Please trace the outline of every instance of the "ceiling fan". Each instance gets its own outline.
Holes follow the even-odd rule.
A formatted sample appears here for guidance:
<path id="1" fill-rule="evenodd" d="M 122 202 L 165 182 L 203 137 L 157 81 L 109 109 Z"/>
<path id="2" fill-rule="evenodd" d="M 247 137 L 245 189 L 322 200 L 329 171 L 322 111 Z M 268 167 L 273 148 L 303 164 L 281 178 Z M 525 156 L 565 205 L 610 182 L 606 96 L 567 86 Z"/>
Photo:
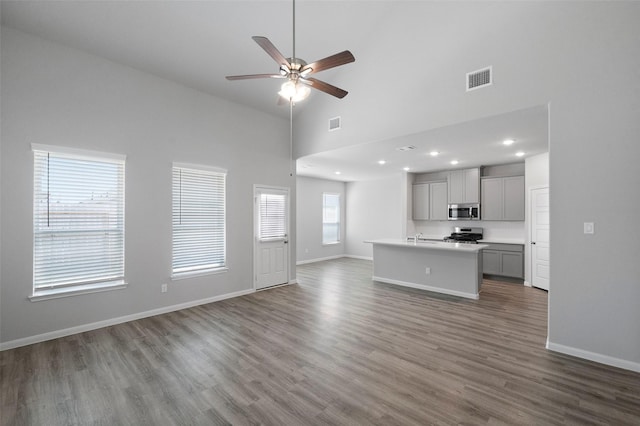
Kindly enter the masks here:
<path id="1" fill-rule="evenodd" d="M 317 61 L 309 63 L 295 56 L 295 0 L 293 0 L 293 54 L 291 58 L 286 58 L 271 42 L 268 38 L 260 36 L 253 36 L 252 39 L 274 59 L 279 66 L 279 73 L 269 74 L 258 74 L 227 76 L 226 80 L 238 80 L 268 78 L 283 79 L 287 80 L 281 87 L 279 95 L 293 104 L 306 98 L 310 92 L 310 87 L 324 92 L 341 99 L 348 95 L 347 91 L 310 76 L 315 73 L 349 63 L 354 62 L 355 58 L 351 52 L 346 50 Z"/>

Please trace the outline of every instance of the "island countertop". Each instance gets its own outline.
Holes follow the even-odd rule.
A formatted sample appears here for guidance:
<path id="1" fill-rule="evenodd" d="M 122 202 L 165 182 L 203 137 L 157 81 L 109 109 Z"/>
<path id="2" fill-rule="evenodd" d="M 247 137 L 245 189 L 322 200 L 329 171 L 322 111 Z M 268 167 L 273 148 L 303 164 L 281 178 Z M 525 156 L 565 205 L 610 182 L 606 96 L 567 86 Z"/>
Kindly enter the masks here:
<path id="1" fill-rule="evenodd" d="M 467 252 L 476 253 L 489 246 L 485 244 L 475 244 L 455 243 L 435 241 L 420 241 L 416 243 L 413 241 L 409 241 L 401 239 L 380 239 L 376 240 L 366 240 L 365 243 L 378 244 L 393 246 L 414 248 L 418 249 L 439 250 L 443 250 L 459 252 Z"/>

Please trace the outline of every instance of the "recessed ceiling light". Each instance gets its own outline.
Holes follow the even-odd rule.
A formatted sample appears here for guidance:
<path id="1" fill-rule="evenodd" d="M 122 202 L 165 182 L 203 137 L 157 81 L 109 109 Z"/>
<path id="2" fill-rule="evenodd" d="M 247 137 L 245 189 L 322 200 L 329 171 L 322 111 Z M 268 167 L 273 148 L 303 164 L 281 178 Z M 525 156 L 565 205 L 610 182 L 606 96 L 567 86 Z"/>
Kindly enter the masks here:
<path id="1" fill-rule="evenodd" d="M 340 175 L 342 173 L 339 171 L 335 171 L 336 176 L 337 175 Z"/>
<path id="2" fill-rule="evenodd" d="M 404 167 L 403 170 L 405 171 L 409 171 L 410 169 L 410 167 Z"/>
<path id="3" fill-rule="evenodd" d="M 380 160 L 379 159 L 378 164 L 382 165 L 386 164 L 386 161 L 384 160 Z"/>
<path id="4" fill-rule="evenodd" d="M 439 152 L 434 150 L 435 151 L 431 151 L 429 154 L 434 157 L 439 155 Z"/>
<path id="5" fill-rule="evenodd" d="M 457 165 L 459 163 L 458 160 L 453 160 L 449 163 L 452 165 Z"/>
<path id="6" fill-rule="evenodd" d="M 513 145 L 512 144 L 516 141 L 512 139 L 511 139 L 507 139 L 503 141 L 503 144 L 507 146 Z"/>
<path id="7" fill-rule="evenodd" d="M 521 157 L 525 155 L 525 153 L 521 151 L 520 151 L 516 153 L 516 156 Z"/>

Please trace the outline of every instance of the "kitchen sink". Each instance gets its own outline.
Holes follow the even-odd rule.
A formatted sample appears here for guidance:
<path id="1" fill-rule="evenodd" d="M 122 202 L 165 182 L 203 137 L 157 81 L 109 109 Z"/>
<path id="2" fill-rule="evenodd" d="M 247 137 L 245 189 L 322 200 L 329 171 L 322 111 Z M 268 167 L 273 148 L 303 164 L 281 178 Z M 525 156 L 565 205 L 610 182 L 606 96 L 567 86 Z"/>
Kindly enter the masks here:
<path id="1" fill-rule="evenodd" d="M 433 239 L 423 238 L 418 238 L 417 241 L 417 243 L 421 243 L 421 244 L 425 243 L 429 244 L 433 244 L 437 242 L 441 242 L 441 240 L 434 241 Z M 416 241 L 415 237 L 407 237 L 407 242 L 416 242 Z"/>

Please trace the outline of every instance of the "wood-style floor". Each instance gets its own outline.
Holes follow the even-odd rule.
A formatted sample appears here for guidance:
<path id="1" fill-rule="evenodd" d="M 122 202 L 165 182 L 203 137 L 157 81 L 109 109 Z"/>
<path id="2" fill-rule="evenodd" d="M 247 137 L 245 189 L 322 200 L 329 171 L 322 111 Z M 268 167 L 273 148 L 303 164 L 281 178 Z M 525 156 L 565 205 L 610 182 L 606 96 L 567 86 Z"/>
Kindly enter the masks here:
<path id="1" fill-rule="evenodd" d="M 540 290 L 494 281 L 485 281 L 479 302 L 372 282 L 371 261 L 340 259 L 298 267 L 298 284 L 283 287 L 12 350 L 0 353 L 2 425 L 213 425 L 217 424 L 344 425 L 506 424 L 511 425 L 597 424 L 640 425 L 640 374 L 638 374 L 546 351 L 547 294 Z"/>

